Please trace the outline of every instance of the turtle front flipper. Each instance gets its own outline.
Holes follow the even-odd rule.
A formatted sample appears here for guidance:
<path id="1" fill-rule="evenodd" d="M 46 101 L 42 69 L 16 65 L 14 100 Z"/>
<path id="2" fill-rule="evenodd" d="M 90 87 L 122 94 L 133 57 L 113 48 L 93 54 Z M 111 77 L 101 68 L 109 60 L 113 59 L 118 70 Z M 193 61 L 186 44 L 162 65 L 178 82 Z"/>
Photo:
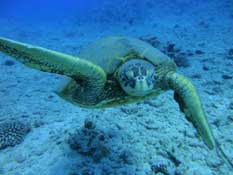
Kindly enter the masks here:
<path id="1" fill-rule="evenodd" d="M 175 100 L 178 102 L 180 109 L 184 113 L 186 117 L 194 126 L 195 127 L 202 138 L 204 142 L 211 150 L 215 150 L 216 152 L 228 166 L 232 171 L 233 167 L 233 163 L 230 159 L 224 152 L 220 145 L 214 137 L 208 123 L 204 112 L 198 95 L 195 88 L 191 82 L 185 77 L 174 72 L 169 72 L 171 73 L 168 73 L 165 79 L 169 87 L 175 91 L 174 96 Z"/>
<path id="2" fill-rule="evenodd" d="M 81 94 L 91 94 L 86 91 L 95 92 L 95 94 L 99 93 L 103 90 L 106 80 L 106 75 L 104 71 L 98 66 L 86 60 L 82 59 L 58 52 L 50 50 L 40 47 L 38 47 L 23 43 L 4 38 L 0 38 L 0 51 L 8 55 L 13 57 L 28 67 L 36 69 L 41 71 L 59 74 L 65 75 L 71 78 L 76 81 L 84 81 L 86 86 L 85 91 Z M 57 93 L 64 98 L 65 95 L 61 92 Z"/>
<path id="3" fill-rule="evenodd" d="M 175 91 L 174 96 L 175 100 L 178 102 L 180 109 L 185 115 L 188 120 L 193 124 L 202 138 L 204 142 L 210 149 L 214 149 L 215 145 L 215 140 L 214 138 L 211 130 L 208 123 L 204 112 L 198 95 L 195 88 L 191 82 L 185 77 L 174 72 L 172 72 L 167 74 L 166 78 L 166 82 L 171 89 Z"/>

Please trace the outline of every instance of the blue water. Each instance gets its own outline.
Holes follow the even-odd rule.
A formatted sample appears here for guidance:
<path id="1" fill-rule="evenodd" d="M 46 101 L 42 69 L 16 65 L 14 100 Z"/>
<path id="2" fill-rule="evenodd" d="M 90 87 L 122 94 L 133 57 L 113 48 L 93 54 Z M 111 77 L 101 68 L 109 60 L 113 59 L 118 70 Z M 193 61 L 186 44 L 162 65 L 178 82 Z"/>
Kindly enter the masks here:
<path id="1" fill-rule="evenodd" d="M 29 68 L 10 56 L 0 53 L 0 126 L 9 120 L 20 121 L 31 127 L 30 132 L 25 135 L 19 144 L 1 149 L 2 140 L 10 133 L 16 131 L 0 129 L 0 175 L 135 175 L 232 175 L 233 172 L 216 152 L 208 149 L 191 123 L 187 120 L 174 99 L 172 91 L 167 91 L 159 96 L 136 103 L 105 109 L 86 109 L 71 104 L 57 96 L 54 92 L 64 80 L 65 76 L 44 72 Z M 46 48 L 75 56 L 90 43 L 98 39 L 109 36 L 122 35 L 142 39 L 171 57 L 177 65 L 177 71 L 190 79 L 196 88 L 214 136 L 219 143 L 230 161 L 233 162 L 233 90 L 233 0 L 209 0 L 205 1 L 199 0 L 101 0 L 27 0 L 23 1 L 15 0 L 0 0 L 0 37 L 6 38 Z"/>

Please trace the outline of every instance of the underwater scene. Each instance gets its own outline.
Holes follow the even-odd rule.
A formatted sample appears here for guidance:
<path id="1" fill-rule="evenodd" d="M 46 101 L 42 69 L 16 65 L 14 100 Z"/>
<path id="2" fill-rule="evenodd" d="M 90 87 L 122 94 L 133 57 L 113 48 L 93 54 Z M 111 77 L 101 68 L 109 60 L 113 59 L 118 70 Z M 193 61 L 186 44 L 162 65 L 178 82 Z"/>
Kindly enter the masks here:
<path id="1" fill-rule="evenodd" d="M 0 175 L 233 175 L 233 0 L 100 0 L 0 0 L 0 7 Z"/>

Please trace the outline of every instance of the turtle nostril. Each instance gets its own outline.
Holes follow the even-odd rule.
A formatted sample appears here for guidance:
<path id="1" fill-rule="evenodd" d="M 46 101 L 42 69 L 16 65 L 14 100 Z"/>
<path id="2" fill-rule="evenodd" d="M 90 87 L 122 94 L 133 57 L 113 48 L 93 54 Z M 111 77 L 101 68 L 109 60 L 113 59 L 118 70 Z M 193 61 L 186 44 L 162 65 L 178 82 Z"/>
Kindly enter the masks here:
<path id="1" fill-rule="evenodd" d="M 143 80 L 145 78 L 142 76 L 138 76 L 137 80 L 138 79 L 139 80 Z"/>

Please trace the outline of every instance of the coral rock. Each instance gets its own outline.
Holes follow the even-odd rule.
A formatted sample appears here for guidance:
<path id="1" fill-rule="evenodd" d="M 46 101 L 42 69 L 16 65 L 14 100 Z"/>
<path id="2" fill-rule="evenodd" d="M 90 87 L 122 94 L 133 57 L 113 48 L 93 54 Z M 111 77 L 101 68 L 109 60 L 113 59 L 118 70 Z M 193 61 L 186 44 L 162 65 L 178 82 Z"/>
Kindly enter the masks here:
<path id="1" fill-rule="evenodd" d="M 100 160 L 104 157 L 106 157 L 109 153 L 109 149 L 107 145 L 107 143 L 110 138 L 102 131 L 97 128 L 96 127 L 94 122 L 89 119 L 86 119 L 82 128 L 78 129 L 72 134 L 70 136 L 68 140 L 68 143 L 72 149 L 76 150 L 79 153 L 83 155 L 92 157 L 95 162 L 101 161 Z"/>
<path id="2" fill-rule="evenodd" d="M 22 122 L 16 121 L 8 121 L 0 124 L 0 149 L 3 149 L 9 146 L 14 146 L 21 143 L 26 135 L 30 130 L 30 126 L 27 124 Z"/>

